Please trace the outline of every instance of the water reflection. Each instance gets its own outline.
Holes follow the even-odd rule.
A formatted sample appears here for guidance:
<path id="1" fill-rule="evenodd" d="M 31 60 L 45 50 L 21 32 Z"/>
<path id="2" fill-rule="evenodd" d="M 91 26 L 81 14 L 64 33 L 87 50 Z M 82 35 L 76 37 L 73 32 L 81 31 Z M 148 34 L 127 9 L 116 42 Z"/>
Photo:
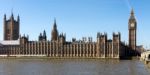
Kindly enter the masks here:
<path id="1" fill-rule="evenodd" d="M 141 62 L 137 60 L 120 60 L 122 61 L 116 60 L 107 60 L 89 59 L 1 59 L 0 64 L 0 75 L 150 75 L 150 70 Z"/>

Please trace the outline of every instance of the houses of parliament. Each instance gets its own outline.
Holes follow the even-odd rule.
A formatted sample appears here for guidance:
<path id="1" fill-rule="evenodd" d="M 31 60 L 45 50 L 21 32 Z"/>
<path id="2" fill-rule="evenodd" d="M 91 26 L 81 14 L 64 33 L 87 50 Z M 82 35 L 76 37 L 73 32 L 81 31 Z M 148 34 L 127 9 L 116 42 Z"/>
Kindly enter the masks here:
<path id="1" fill-rule="evenodd" d="M 134 11 L 132 9 L 131 12 L 129 19 L 128 25 L 129 41 L 128 39 L 129 44 L 125 44 L 125 43 L 121 41 L 121 35 L 118 31 L 118 33 L 114 33 L 112 34 L 112 38 L 111 40 L 107 38 L 107 33 L 102 33 L 98 32 L 97 34 L 96 41 L 94 42 L 91 37 L 87 38 L 83 37 L 82 40 L 76 40 L 76 38 L 73 38 L 71 42 L 70 41 L 66 41 L 66 34 L 59 34 L 57 27 L 56 20 L 54 20 L 54 23 L 52 27 L 53 27 L 51 31 L 51 40 L 47 40 L 47 36 L 45 30 L 41 33 L 39 34 L 38 41 L 31 41 L 29 40 L 29 36 L 23 35 L 22 37 L 20 34 L 20 19 L 18 15 L 17 20 L 15 20 L 13 14 L 11 16 L 8 20 L 5 14 L 4 16 L 3 23 L 3 41 L 0 41 L 0 56 L 13 57 L 19 57 L 36 56 L 60 58 L 118 58 L 132 56 L 136 56 L 140 54 L 140 53 L 137 47 L 136 42 L 137 24 L 136 19 L 134 15 Z"/>

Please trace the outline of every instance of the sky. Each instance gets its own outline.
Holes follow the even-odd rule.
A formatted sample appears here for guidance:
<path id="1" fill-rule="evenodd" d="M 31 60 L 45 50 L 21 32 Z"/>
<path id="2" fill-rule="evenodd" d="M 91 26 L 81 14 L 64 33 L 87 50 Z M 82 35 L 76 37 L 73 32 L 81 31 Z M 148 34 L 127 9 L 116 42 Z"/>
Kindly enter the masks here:
<path id="1" fill-rule="evenodd" d="M 28 34 L 30 40 L 38 40 L 38 38 L 39 34 L 45 30 L 47 35 L 47 39 L 50 40 L 51 38 L 51 32 L 54 21 L 55 17 L 56 18 L 57 26 L 59 33 L 66 33 L 66 40 L 71 42 L 72 38 L 76 38 L 78 40 L 83 38 L 81 37 L 92 37 L 94 42 L 95 41 L 96 41 L 97 32 L 101 32 L 102 33 L 106 32 L 108 36 L 108 40 L 112 38 L 112 33 L 114 32 L 118 33 L 119 31 L 121 34 L 121 41 L 128 43 L 128 22 L 130 15 L 131 10 L 133 7 L 137 23 L 137 45 L 144 45 L 145 48 L 150 48 L 150 39 L 149 41 L 150 35 L 150 9 L 149 11 L 150 5 L 149 6 L 150 0 L 0 0 L 0 40 L 3 40 L 3 18 L 5 13 L 7 17 L 7 19 L 9 19 L 12 12 L 13 12 L 15 18 L 15 20 L 19 14 L 20 18 L 20 33 L 21 35 Z"/>

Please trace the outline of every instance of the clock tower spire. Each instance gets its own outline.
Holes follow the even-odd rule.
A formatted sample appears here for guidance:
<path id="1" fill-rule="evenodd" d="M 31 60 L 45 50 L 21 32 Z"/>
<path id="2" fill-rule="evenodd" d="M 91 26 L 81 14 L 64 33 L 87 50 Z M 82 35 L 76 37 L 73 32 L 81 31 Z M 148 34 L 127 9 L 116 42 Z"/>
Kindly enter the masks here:
<path id="1" fill-rule="evenodd" d="M 136 50 L 136 33 L 137 27 L 137 23 L 135 18 L 133 9 L 132 8 L 131 12 L 128 24 L 129 34 L 129 45 L 130 49 L 135 50 Z"/>

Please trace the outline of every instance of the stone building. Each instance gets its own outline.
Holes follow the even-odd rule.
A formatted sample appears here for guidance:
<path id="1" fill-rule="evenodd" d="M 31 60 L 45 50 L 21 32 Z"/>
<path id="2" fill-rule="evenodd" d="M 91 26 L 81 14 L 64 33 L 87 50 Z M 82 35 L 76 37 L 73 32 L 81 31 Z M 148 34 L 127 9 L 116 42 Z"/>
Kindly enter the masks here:
<path id="1" fill-rule="evenodd" d="M 15 20 L 13 15 L 13 13 L 8 21 L 5 14 L 4 17 L 4 27 L 3 25 L 4 29 L 4 35 L 3 33 L 4 37 L 4 40 L 18 40 L 19 36 L 19 32 L 20 20 L 19 16 L 18 15 L 17 20 Z"/>
<path id="2" fill-rule="evenodd" d="M 93 58 L 118 58 L 122 55 L 120 55 L 121 49 L 120 44 L 121 42 L 120 37 L 120 33 L 117 34 L 113 33 L 113 38 L 112 40 L 108 40 L 107 38 L 107 34 L 106 33 L 102 34 L 103 33 L 97 33 L 97 41 L 95 42 L 93 42 L 91 37 L 88 38 L 88 40 L 87 42 L 85 37 L 83 37 L 83 40 L 76 40 L 74 39 L 70 42 L 66 41 L 66 35 L 64 34 L 58 34 L 57 26 L 55 22 L 54 23 L 52 31 L 52 37 L 51 41 L 46 40 L 47 38 L 46 33 L 47 32 L 43 31 L 43 35 L 41 32 L 39 36 L 39 41 L 29 41 L 29 37 L 24 35 L 25 36 L 20 36 L 19 40 L 16 40 L 17 43 L 13 43 L 9 45 L 8 44 L 12 41 L 7 41 L 6 46 L 4 43 L 0 43 L 3 45 L 0 47 L 0 51 L 1 55 L 12 56 L 41 56 L 58 57 L 72 58 L 74 57 Z"/>
<path id="3" fill-rule="evenodd" d="M 19 18 L 18 16 L 18 22 L 15 22 L 18 26 L 15 26 L 18 28 L 12 28 L 15 32 L 16 30 L 14 29 L 18 29 L 16 34 L 12 34 L 9 37 L 7 32 L 4 32 L 5 38 L 6 41 L 7 39 L 7 42 L 0 42 L 0 55 L 7 56 L 45 56 L 49 57 L 68 58 L 118 58 L 131 55 L 133 52 L 132 50 L 136 51 L 136 21 L 135 19 L 133 10 L 132 9 L 131 14 L 129 21 L 129 45 L 124 44 L 126 43 L 121 42 L 121 34 L 119 33 L 113 33 L 112 35 L 112 39 L 108 39 L 106 33 L 102 33 L 98 32 L 96 37 L 97 39 L 96 41 L 92 41 L 92 38 L 90 37 L 87 38 L 85 37 L 84 36 L 82 40 L 77 40 L 74 38 L 73 37 L 72 41 L 66 41 L 66 34 L 61 33 L 60 35 L 57 29 L 57 27 L 56 20 L 54 20 L 53 28 L 51 32 L 51 40 L 47 40 L 47 36 L 45 31 L 44 29 L 43 33 L 40 33 L 38 41 L 31 41 L 29 40 L 29 36 L 24 35 L 19 37 Z M 10 22 L 14 21 L 13 19 L 13 15 L 12 14 Z M 5 20 L 5 15 L 4 18 Z M 5 26 L 5 21 L 4 24 Z M 13 41 L 8 41 L 11 40 Z M 6 26 L 5 28 L 7 28 Z M 13 44 L 10 44 L 11 43 Z"/>

